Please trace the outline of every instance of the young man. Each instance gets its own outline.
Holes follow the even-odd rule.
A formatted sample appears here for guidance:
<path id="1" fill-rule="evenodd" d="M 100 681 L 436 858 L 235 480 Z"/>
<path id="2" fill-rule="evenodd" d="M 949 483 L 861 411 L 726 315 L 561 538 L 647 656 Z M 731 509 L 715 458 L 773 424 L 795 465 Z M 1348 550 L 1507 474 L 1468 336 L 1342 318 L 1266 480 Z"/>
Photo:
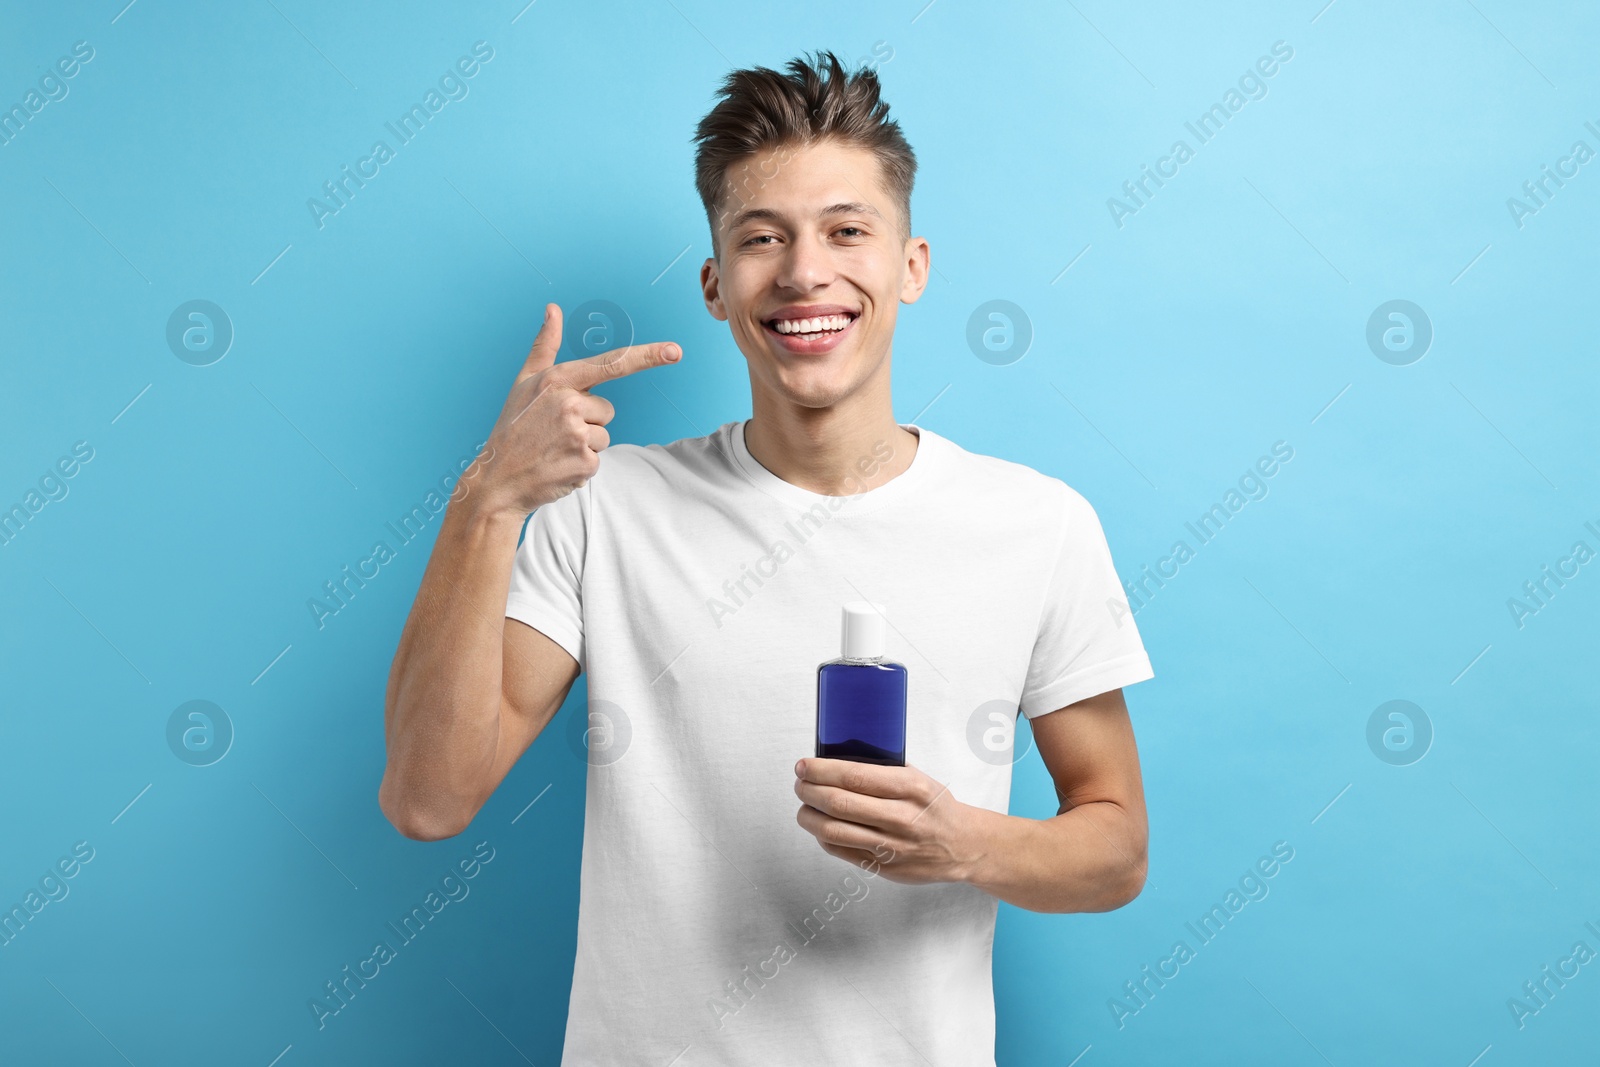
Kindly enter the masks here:
<path id="1" fill-rule="evenodd" d="M 586 391 L 600 382 L 679 360 L 677 346 L 654 343 L 556 364 L 562 316 L 553 304 L 489 440 L 493 452 L 470 493 L 450 505 L 393 664 L 387 706 L 388 761 L 379 803 L 403 834 L 428 841 L 460 833 L 587 671 L 591 723 L 577 953 L 562 1062 L 577 1064 L 993 1064 L 991 949 L 998 900 L 1043 912 L 1108 911 L 1130 902 L 1144 885 L 1147 827 L 1136 748 L 1120 687 L 1153 677 L 1094 509 L 1064 482 L 892 419 L 889 366 L 898 305 L 920 297 L 929 271 L 929 242 L 910 235 L 909 200 L 916 163 L 869 70 L 848 75 L 828 52 L 814 62 L 733 72 L 697 133 L 697 184 L 711 223 L 714 253 L 700 273 L 705 304 L 729 329 L 749 365 L 753 418 L 666 445 L 608 445 L 613 404 Z M 813 758 L 817 664 L 839 656 L 840 605 L 857 599 L 884 605 L 890 654 L 910 671 L 905 767 Z M 1008 816 L 1012 727 L 1020 708 L 1063 803 L 1047 820 Z"/>

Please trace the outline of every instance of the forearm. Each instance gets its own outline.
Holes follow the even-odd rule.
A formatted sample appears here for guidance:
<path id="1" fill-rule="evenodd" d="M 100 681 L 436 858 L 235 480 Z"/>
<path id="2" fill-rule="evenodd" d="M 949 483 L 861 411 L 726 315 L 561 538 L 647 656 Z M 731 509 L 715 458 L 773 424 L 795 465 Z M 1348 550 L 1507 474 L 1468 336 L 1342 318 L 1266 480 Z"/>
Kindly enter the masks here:
<path id="1" fill-rule="evenodd" d="M 1039 820 L 974 808 L 970 837 L 973 843 L 966 881 L 1009 903 L 1035 912 L 1108 912 L 1129 903 L 1143 887 L 1146 864 L 1146 832 L 1143 822 L 1114 801 L 1083 803 L 1049 819 Z"/>
<path id="2" fill-rule="evenodd" d="M 387 764 L 379 796 L 380 806 L 395 824 L 414 836 L 445 836 L 470 819 L 483 801 L 482 791 L 491 781 L 501 729 L 504 613 L 521 520 L 506 511 L 480 507 L 471 495 L 448 506 L 416 597 L 402 633 L 389 678 L 385 717 Z"/>

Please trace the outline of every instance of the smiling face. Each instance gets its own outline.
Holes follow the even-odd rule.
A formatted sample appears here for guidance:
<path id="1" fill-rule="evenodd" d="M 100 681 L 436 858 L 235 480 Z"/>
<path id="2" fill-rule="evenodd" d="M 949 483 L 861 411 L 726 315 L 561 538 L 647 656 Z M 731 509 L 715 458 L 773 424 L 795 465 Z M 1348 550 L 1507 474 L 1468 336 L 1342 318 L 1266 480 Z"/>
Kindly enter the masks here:
<path id="1" fill-rule="evenodd" d="M 727 192 L 716 220 L 720 253 L 702 266 L 701 280 L 708 311 L 726 322 L 750 366 L 753 391 L 779 401 L 810 408 L 831 407 L 874 386 L 887 397 L 889 358 L 899 303 L 914 303 L 926 285 L 929 255 L 926 239 L 903 237 L 900 211 L 883 183 L 879 164 L 872 152 L 828 139 L 809 146 L 779 145 L 727 169 Z"/>

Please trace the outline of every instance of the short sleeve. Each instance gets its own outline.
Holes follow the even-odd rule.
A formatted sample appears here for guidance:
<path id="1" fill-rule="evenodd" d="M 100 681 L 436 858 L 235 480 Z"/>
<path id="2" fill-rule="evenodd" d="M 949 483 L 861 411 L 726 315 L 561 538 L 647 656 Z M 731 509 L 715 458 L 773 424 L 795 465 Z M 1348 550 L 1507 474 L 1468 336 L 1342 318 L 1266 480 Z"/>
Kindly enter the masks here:
<path id="1" fill-rule="evenodd" d="M 514 561 L 505 614 L 540 631 L 569 653 L 585 669 L 582 615 L 582 583 L 590 515 L 591 483 L 586 483 L 578 489 L 535 510 L 529 518 Z"/>
<path id="2" fill-rule="evenodd" d="M 1066 486 L 1062 534 L 1039 620 L 1038 631 L 1019 708 L 1030 719 L 1108 691 L 1155 677 L 1136 626 L 1100 523 L 1092 506 L 1077 492 Z"/>

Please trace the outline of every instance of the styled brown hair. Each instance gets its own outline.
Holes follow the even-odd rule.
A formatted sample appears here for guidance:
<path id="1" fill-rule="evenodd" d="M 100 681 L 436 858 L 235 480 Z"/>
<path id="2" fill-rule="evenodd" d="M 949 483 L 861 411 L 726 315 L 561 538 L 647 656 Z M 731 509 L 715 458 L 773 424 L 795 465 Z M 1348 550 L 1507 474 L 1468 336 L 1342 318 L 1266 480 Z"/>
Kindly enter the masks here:
<path id="1" fill-rule="evenodd" d="M 719 257 L 718 224 L 730 186 L 741 204 L 747 192 L 774 175 L 752 172 L 747 158 L 765 149 L 792 146 L 809 146 L 829 138 L 873 152 L 879 162 L 882 179 L 899 209 L 902 239 L 910 237 L 910 200 L 916 169 L 916 159 L 897 122 L 887 118 L 889 105 L 880 99 L 880 84 L 875 72 L 866 66 L 848 75 L 833 52 L 822 50 L 811 64 L 798 57 L 787 64 L 788 75 L 762 66 L 729 72 L 717 94 L 722 98 L 699 123 L 692 141 L 696 143 L 695 182 L 711 227 L 714 255 Z M 737 177 L 728 169 L 742 160 L 746 163 Z"/>

